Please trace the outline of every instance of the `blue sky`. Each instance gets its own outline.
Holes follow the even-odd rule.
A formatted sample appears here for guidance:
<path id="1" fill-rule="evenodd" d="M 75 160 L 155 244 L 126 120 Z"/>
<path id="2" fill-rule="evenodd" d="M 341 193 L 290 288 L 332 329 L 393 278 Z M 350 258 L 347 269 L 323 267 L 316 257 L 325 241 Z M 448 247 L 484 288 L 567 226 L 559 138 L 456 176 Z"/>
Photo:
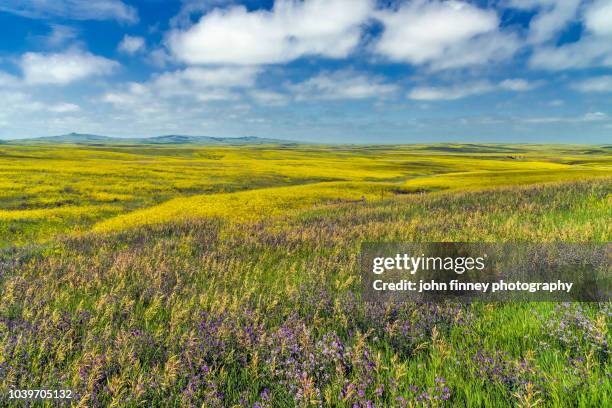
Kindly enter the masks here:
<path id="1" fill-rule="evenodd" d="M 73 131 L 118 136 L 147 136 L 167 134 L 226 136 L 249 135 L 319 142 L 362 143 L 412 143 L 441 141 L 610 143 L 612 136 L 612 0 L 483 0 L 479 1 L 363 0 L 0 0 L 0 139 L 61 134 Z"/>

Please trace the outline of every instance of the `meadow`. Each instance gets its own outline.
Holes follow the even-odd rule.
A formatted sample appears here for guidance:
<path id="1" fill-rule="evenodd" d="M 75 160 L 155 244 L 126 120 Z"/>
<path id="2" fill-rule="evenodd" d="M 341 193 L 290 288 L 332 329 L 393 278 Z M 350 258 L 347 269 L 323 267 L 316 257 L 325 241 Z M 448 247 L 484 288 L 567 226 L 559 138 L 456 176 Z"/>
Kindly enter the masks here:
<path id="1" fill-rule="evenodd" d="M 170 145 L 38 145 L 0 145 L 0 247 L 31 244 L 49 240 L 60 234 L 73 234 L 94 229 L 99 231 L 174 220 L 181 218 L 218 216 L 235 220 L 252 220 L 261 216 L 277 215 L 319 204 L 358 200 L 364 197 L 369 201 L 380 200 L 417 193 L 459 190 L 464 191 L 499 186 L 588 179 L 609 175 L 612 161 L 609 147 L 576 146 L 426 145 L 398 146 L 344 146 L 336 147 L 309 145 L 214 147 Z"/>
<path id="2" fill-rule="evenodd" d="M 612 403 L 612 368 L 609 343 L 612 318 L 611 304 L 499 303 L 382 304 L 362 302 L 359 291 L 359 247 L 365 241 L 538 242 L 609 242 L 612 235 L 612 153 L 610 147 L 574 146 L 442 145 L 400 146 L 252 146 L 230 147 L 160 146 L 0 146 L 0 406 L 22 406 L 7 397 L 9 389 L 71 389 L 75 406 L 366 407 L 466 406 L 579 407 L 608 406 Z"/>

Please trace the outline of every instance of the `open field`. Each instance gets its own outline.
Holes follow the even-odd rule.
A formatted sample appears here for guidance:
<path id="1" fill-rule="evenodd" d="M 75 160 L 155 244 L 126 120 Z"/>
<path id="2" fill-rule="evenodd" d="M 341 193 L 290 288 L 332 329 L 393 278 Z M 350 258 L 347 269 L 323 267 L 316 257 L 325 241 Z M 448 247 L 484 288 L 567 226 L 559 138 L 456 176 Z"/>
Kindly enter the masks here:
<path id="1" fill-rule="evenodd" d="M 368 201 L 419 192 L 479 189 L 496 186 L 587 179 L 611 174 L 612 158 L 610 147 L 558 146 L 443 145 L 343 147 L 309 146 L 250 146 L 236 147 L 73 145 L 42 145 L 35 146 L 0 146 L 0 247 L 12 244 L 28 244 L 48 239 L 57 234 L 94 229 L 99 231 L 132 225 L 170 221 L 178 217 L 219 216 L 242 220 L 282 213 L 319 204 L 358 200 L 364 195 Z"/>
<path id="2" fill-rule="evenodd" d="M 75 404 L 86 406 L 338 406 L 342 407 L 397 406 L 555 406 L 608 406 L 612 401 L 612 366 L 610 356 L 611 304 L 419 304 L 385 305 L 360 301 L 358 250 L 363 241 L 572 242 L 609 242 L 612 236 L 612 152 L 606 147 L 560 146 L 423 145 L 351 147 L 297 146 L 214 147 L 0 146 L 0 399 L 11 389 L 73 389 Z"/>

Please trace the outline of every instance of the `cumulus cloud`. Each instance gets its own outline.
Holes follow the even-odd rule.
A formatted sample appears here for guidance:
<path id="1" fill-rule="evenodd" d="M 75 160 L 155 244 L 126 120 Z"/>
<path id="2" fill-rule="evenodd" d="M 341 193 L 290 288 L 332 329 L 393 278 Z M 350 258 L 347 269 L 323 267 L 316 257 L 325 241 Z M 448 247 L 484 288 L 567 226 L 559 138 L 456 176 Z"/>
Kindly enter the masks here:
<path id="1" fill-rule="evenodd" d="M 0 107 L 0 137 L 9 137 L 7 138 L 66 133 L 78 129 L 83 129 L 91 124 L 91 112 L 72 101 L 66 101 L 61 93 L 56 92 L 48 94 L 42 93 L 35 89 L 30 88 L 14 89 L 9 90 L 0 88 L 0 99 L 3 103 Z M 65 126 L 58 126 L 62 122 Z"/>
<path id="2" fill-rule="evenodd" d="M 0 98 L 5 102 L 1 113 L 8 113 L 13 114 L 19 112 L 38 112 L 45 111 L 57 114 L 70 113 L 81 110 L 79 106 L 75 104 L 66 102 L 58 102 L 50 103 L 37 100 L 28 93 L 17 90 L 12 90 L 10 91 L 0 91 Z"/>
<path id="3" fill-rule="evenodd" d="M 361 36 L 361 26 L 370 16 L 374 6 L 373 0 L 276 0 L 271 11 L 261 10 L 249 11 L 243 6 L 236 6 L 225 9 L 215 9 L 201 18 L 198 23 L 185 30 L 177 29 L 170 32 L 167 39 L 167 45 L 175 57 L 184 62 L 192 64 L 235 64 L 248 65 L 282 63 L 305 56 L 314 55 L 332 58 L 344 58 L 359 44 Z"/>
<path id="4" fill-rule="evenodd" d="M 456 0 L 415 0 L 395 2 L 385 8 L 373 0 L 275 0 L 272 9 L 249 9 L 232 1 L 196 1 L 186 0 L 165 41 L 168 54 L 181 62 L 194 65 L 255 65 L 284 63 L 306 56 L 345 58 L 358 47 L 366 31 L 364 27 L 371 21 L 380 21 L 383 31 L 370 40 L 369 50 L 392 61 L 427 67 L 431 71 L 436 71 L 486 65 L 508 60 L 525 46 L 535 47 L 530 63 L 533 68 L 556 70 L 597 65 L 612 66 L 612 52 L 611 29 L 612 3 L 608 0 L 596 0 L 586 3 L 580 0 L 507 0 L 500 2 L 507 8 L 534 11 L 527 34 L 519 36 L 516 28 L 503 28 L 498 11 L 504 8 L 485 8 L 472 2 Z M 583 21 L 585 32 L 581 41 L 559 46 L 554 42 L 571 21 Z M 157 51 L 154 59 L 161 67 L 169 59 L 164 51 Z M 202 15 L 195 24 L 191 22 L 191 14 Z"/>
<path id="5" fill-rule="evenodd" d="M 497 83 L 493 83 L 489 81 L 479 81 L 457 85 L 432 87 L 426 86 L 413 88 L 408 94 L 408 98 L 415 100 L 427 101 L 446 100 L 455 100 L 471 96 L 483 94 L 498 90 L 503 90 L 519 92 L 533 89 L 540 84 L 521 79 L 507 79 Z"/>
<path id="6" fill-rule="evenodd" d="M 134 54 L 144 49 L 145 45 L 145 40 L 143 37 L 135 36 L 125 35 L 120 43 L 119 42 L 118 49 L 119 51 L 128 54 Z"/>
<path id="7" fill-rule="evenodd" d="M 248 87 L 253 85 L 260 70 L 255 67 L 218 67 L 212 68 L 190 67 L 185 69 L 172 72 L 165 73 L 158 76 L 152 81 L 152 85 L 161 89 L 202 88 L 218 87 L 222 88 L 237 87 Z"/>
<path id="8" fill-rule="evenodd" d="M 289 89 L 295 94 L 297 100 L 341 100 L 379 98 L 386 97 L 398 91 L 399 87 L 397 85 L 386 83 L 383 78 L 354 72 L 350 70 L 343 70 L 330 73 L 326 72 L 322 73 L 303 82 L 289 85 Z"/>
<path id="9" fill-rule="evenodd" d="M 159 68 L 164 68 L 173 62 L 173 58 L 169 55 L 165 48 L 159 48 L 155 49 L 150 52 L 147 58 L 147 62 L 152 65 Z"/>
<path id="10" fill-rule="evenodd" d="M 595 66 L 612 67 L 612 44 L 602 39 L 592 37 L 588 37 L 577 42 L 559 47 L 552 47 L 552 46 L 536 49 L 530 60 L 530 66 L 533 68 L 555 71 L 586 68 Z"/>
<path id="11" fill-rule="evenodd" d="M 77 36 L 77 30 L 74 28 L 69 26 L 57 24 L 51 24 L 51 29 L 48 35 L 40 38 L 44 44 L 48 47 L 58 47 L 62 46 L 68 42 L 75 39 Z"/>
<path id="12" fill-rule="evenodd" d="M 42 0 L 0 0 L 0 11 L 11 13 L 30 18 L 48 18 L 59 17 L 77 20 L 115 20 L 130 23 L 134 23 L 138 21 L 138 14 L 135 8 L 127 5 L 120 0 L 54 0 L 50 1 Z"/>
<path id="13" fill-rule="evenodd" d="M 551 45 L 542 46 L 535 49 L 530 61 L 530 67 L 554 71 L 569 69 L 585 68 L 595 66 L 612 67 L 612 11 L 612 2 L 608 0 L 596 0 L 585 5 L 581 20 L 585 30 L 578 41 L 559 46 Z"/>
<path id="14" fill-rule="evenodd" d="M 580 81 L 572 85 L 572 88 L 582 92 L 612 92 L 612 76 L 600 76 L 581 81 Z"/>
<path id="15" fill-rule="evenodd" d="M 212 126 L 237 127 L 243 126 L 248 117 L 250 105 L 248 101 L 256 98 L 251 92 L 257 91 L 256 84 L 261 68 L 248 66 L 201 67 L 192 66 L 185 68 L 154 75 L 147 81 L 118 84 L 101 96 L 104 108 L 108 108 L 116 118 L 117 122 L 139 132 L 167 132 L 200 133 Z M 271 98 L 270 95 L 256 95 L 262 98 Z"/>
<path id="16" fill-rule="evenodd" d="M 600 36 L 612 36 L 612 2 L 608 0 L 597 0 L 585 11 L 585 25 L 593 34 Z"/>
<path id="17" fill-rule="evenodd" d="M 33 103 L 30 95 L 21 91 L 11 90 L 0 90 L 0 97 L 3 102 L 1 111 L 4 112 L 8 111 L 10 112 L 14 111 L 18 109 L 23 110 L 35 110 L 39 108 L 40 104 L 38 103 Z"/>
<path id="18" fill-rule="evenodd" d="M 457 1 L 430 1 L 417 0 L 405 3 L 397 10 L 383 10 L 376 15 L 384 25 L 384 30 L 374 47 L 376 52 L 394 61 L 405 62 L 417 65 L 427 64 L 434 69 L 447 69 L 482 64 L 506 58 L 514 54 L 519 45 L 517 39 L 513 34 L 503 33 L 499 30 L 500 21 L 495 11 L 482 9 L 468 3 Z"/>
<path id="19" fill-rule="evenodd" d="M 21 80 L 17 77 L 7 73 L 0 71 L 0 88 L 4 88 L 13 87 L 20 84 Z"/>
<path id="20" fill-rule="evenodd" d="M 34 85 L 39 84 L 52 84 L 63 85 L 90 77 L 110 74 L 119 64 L 116 62 L 103 57 L 94 55 L 88 52 L 74 49 L 61 53 L 37 53 L 29 52 L 22 55 L 20 64 L 26 84 Z"/>
<path id="21" fill-rule="evenodd" d="M 552 39 L 561 32 L 570 21 L 575 20 L 582 0 L 510 0 L 508 3 L 510 7 L 526 10 L 535 10 L 538 12 L 532 19 L 529 26 L 529 42 L 536 44 L 545 42 Z"/>
<path id="22" fill-rule="evenodd" d="M 142 107 L 149 110 L 165 103 L 173 99 L 182 99 L 192 101 L 209 102 L 213 101 L 238 100 L 237 89 L 248 88 L 254 85 L 259 70 L 254 67 L 220 67 L 212 68 L 190 67 L 186 69 L 163 73 L 144 83 L 132 83 L 125 85 L 124 89 L 108 92 L 103 96 L 103 101 L 107 102 L 119 107 Z"/>

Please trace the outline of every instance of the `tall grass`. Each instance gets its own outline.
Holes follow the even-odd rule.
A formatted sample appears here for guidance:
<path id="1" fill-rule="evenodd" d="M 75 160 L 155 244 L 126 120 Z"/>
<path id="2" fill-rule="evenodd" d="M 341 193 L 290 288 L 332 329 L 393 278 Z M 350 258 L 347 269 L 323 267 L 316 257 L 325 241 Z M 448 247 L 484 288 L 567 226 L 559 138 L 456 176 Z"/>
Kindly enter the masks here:
<path id="1" fill-rule="evenodd" d="M 386 305 L 361 302 L 359 292 L 358 250 L 362 241 L 567 241 L 608 242 L 612 236 L 610 178 L 588 181 L 496 189 L 485 191 L 386 196 L 377 200 L 323 203 L 240 223 L 216 216 L 63 237 L 41 247 L 5 249 L 0 258 L 0 399 L 12 388 L 71 388 L 75 394 L 74 403 L 86 406 L 337 406 L 341 407 L 396 406 L 609 406 L 612 400 L 609 304 L 406 304 Z M 2 405 L 19 406 L 16 402 L 3 399 Z"/>

